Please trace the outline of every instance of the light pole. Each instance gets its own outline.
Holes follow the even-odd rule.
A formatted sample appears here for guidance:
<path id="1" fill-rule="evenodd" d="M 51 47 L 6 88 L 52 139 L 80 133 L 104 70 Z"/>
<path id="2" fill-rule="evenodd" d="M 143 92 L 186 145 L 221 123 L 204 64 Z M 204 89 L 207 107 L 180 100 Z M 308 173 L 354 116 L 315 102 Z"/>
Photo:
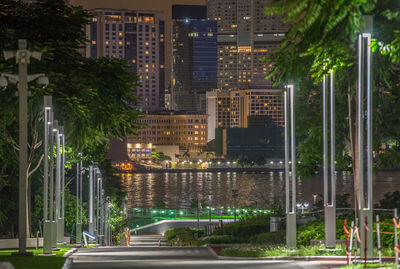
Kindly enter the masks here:
<path id="1" fill-rule="evenodd" d="M 329 97 L 330 101 L 328 106 L 328 84 L 326 79 L 326 75 L 323 75 L 323 170 L 324 192 L 324 203 L 325 225 L 325 248 L 336 248 L 336 189 L 335 166 L 335 102 L 334 79 L 334 75 L 333 70 L 330 70 L 330 92 Z M 331 163 L 330 167 L 331 169 L 329 174 L 328 155 L 329 155 L 328 148 L 328 135 L 330 130 L 330 155 Z M 328 131 L 328 109 L 330 113 L 330 129 Z M 331 184 L 330 191 L 330 198 L 329 195 L 329 179 Z"/>
<path id="2" fill-rule="evenodd" d="M 27 93 L 28 82 L 38 79 L 38 85 L 46 87 L 48 84 L 48 78 L 43 74 L 28 75 L 27 71 L 27 67 L 30 62 L 31 57 L 38 60 L 41 60 L 41 52 L 31 51 L 27 50 L 27 40 L 18 40 L 18 51 L 3 51 L 5 61 L 15 57 L 18 68 L 18 75 L 4 74 L 1 75 L 3 83 L 7 86 L 6 76 L 12 83 L 17 83 L 18 87 L 19 105 L 19 216 L 18 221 L 19 233 L 19 250 L 17 255 L 32 255 L 32 253 L 27 254 L 26 249 L 27 225 L 27 192 L 28 170 L 27 162 L 28 130 L 27 126 L 28 116 L 28 91 Z"/>
<path id="3" fill-rule="evenodd" d="M 105 236 L 104 229 L 105 231 L 104 222 L 105 217 L 104 214 L 104 203 L 103 199 L 104 193 L 104 189 L 102 189 L 102 180 L 101 183 L 100 187 L 101 191 L 100 202 L 101 209 L 100 207 L 101 212 L 100 217 L 100 229 L 101 245 L 104 245 L 105 240 Z"/>
<path id="4" fill-rule="evenodd" d="M 51 240 L 51 221 L 49 218 L 48 210 L 49 196 L 49 164 L 49 133 L 51 129 L 51 112 L 52 100 L 51 96 L 44 96 L 44 118 L 45 116 L 44 123 L 44 172 L 43 170 L 44 179 L 43 190 L 44 188 L 43 197 L 43 223 L 44 221 L 43 228 L 43 255 L 52 255 Z"/>
<path id="5" fill-rule="evenodd" d="M 76 184 L 76 242 L 77 244 L 81 244 L 81 238 L 82 230 L 81 226 L 82 220 L 81 209 L 82 211 L 80 204 L 82 189 L 81 191 L 82 185 L 81 186 L 82 176 L 82 172 L 81 174 L 82 166 L 82 161 L 78 162 L 77 161 L 76 168 L 76 175 L 77 179 Z M 82 158 L 82 156 L 81 152 L 80 154 L 79 152 L 78 157 Z"/>
<path id="6" fill-rule="evenodd" d="M 286 85 L 287 91 L 284 92 L 284 110 L 285 132 L 285 184 L 286 206 L 286 244 L 288 249 L 292 249 L 296 248 L 296 157 L 295 124 L 295 90 L 294 85 Z M 289 168 L 289 146 L 291 146 L 291 183 L 290 185 Z M 290 102 L 290 127 L 289 124 L 289 115 L 288 111 L 289 107 Z M 289 144 L 289 128 L 290 130 L 290 136 L 291 140 Z M 291 186 L 291 192 L 289 191 Z"/>
<path id="7" fill-rule="evenodd" d="M 54 119 L 54 114 L 52 111 L 51 115 L 52 129 L 50 139 L 50 193 L 50 208 L 51 230 L 51 241 L 52 249 L 55 250 L 57 249 L 57 224 L 55 214 L 55 209 L 54 188 L 54 141 L 55 133 L 57 132 L 58 128 L 58 121 Z"/>
<path id="8" fill-rule="evenodd" d="M 100 196 L 101 184 L 102 178 L 100 177 L 98 177 L 97 182 L 97 208 L 96 221 L 96 225 L 97 237 L 100 233 Z"/>
<path id="9" fill-rule="evenodd" d="M 209 210 L 209 224 L 211 224 L 211 209 L 212 211 L 211 205 L 211 201 L 212 195 L 208 195 L 209 199 L 209 208 L 208 206 Z"/>
<path id="10" fill-rule="evenodd" d="M 365 229 L 361 229 L 361 242 L 360 246 L 362 259 L 367 258 L 373 258 L 373 238 L 372 234 L 373 212 L 373 197 L 372 186 L 373 186 L 372 171 L 372 91 L 371 87 L 372 83 L 372 70 L 371 41 L 373 27 L 373 20 L 372 16 L 364 16 L 366 26 L 363 32 L 358 37 L 358 85 L 357 89 L 358 97 L 357 115 L 358 125 L 357 131 L 358 145 L 358 156 L 359 194 L 358 208 L 360 213 L 359 226 L 362 227 L 366 221 L 369 231 L 366 236 Z M 364 131 L 365 133 L 364 122 L 365 113 L 364 106 L 364 91 L 366 90 L 367 109 L 366 113 L 367 123 L 366 134 L 367 132 L 367 198 L 364 194 Z"/>
<path id="11" fill-rule="evenodd" d="M 93 220 L 93 173 L 94 173 L 92 164 L 89 167 L 89 233 L 93 234 L 94 233 Z"/>
<path id="12" fill-rule="evenodd" d="M 304 215 L 304 210 L 309 208 L 309 203 L 307 202 L 300 202 L 295 205 L 298 207 L 296 208 L 301 209 L 301 214 Z"/>
<path id="13" fill-rule="evenodd" d="M 66 137 L 64 128 L 62 128 L 62 138 L 61 136 L 62 149 L 61 147 L 62 153 L 61 158 L 62 162 L 61 179 L 62 179 L 61 183 L 62 191 L 61 210 L 61 226 L 62 242 L 64 242 L 64 236 L 65 216 L 65 135 Z"/>
<path id="14" fill-rule="evenodd" d="M 60 212 L 61 208 L 61 161 L 61 142 L 60 144 L 61 138 L 62 126 L 59 126 L 59 127 L 56 132 L 56 185 L 56 214 L 55 216 L 57 225 L 56 232 L 56 241 L 59 243 L 63 242 L 63 237 L 61 229 L 61 216 Z"/>
<path id="15" fill-rule="evenodd" d="M 236 222 L 237 215 L 236 208 L 236 202 L 238 195 L 238 190 L 236 189 L 232 189 L 232 195 L 234 202 L 234 222 Z"/>

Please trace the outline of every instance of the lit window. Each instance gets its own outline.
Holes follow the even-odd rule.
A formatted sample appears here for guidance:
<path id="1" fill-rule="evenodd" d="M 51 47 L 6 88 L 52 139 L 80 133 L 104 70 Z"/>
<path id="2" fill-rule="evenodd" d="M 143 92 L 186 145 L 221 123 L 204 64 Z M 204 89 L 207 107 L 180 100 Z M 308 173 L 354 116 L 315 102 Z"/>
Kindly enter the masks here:
<path id="1" fill-rule="evenodd" d="M 121 32 L 119 32 L 119 36 L 122 36 L 124 34 Z"/>

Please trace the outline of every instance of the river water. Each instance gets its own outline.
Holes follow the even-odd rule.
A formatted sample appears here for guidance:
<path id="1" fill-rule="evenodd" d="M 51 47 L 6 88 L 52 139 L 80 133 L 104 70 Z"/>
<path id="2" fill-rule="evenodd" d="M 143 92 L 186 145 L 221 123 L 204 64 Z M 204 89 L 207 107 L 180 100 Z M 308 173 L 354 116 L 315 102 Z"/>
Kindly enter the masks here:
<path id="1" fill-rule="evenodd" d="M 185 208 L 189 207 L 192 200 L 200 197 L 208 202 L 211 194 L 211 206 L 233 206 L 232 189 L 238 189 L 238 196 L 237 203 L 239 207 L 254 205 L 259 208 L 263 208 L 268 207 L 268 202 L 278 199 L 284 203 L 284 174 L 281 170 L 276 172 L 254 173 L 230 172 L 206 172 L 184 173 L 165 173 L 123 174 L 122 179 L 127 190 L 127 194 L 129 201 L 129 207 L 142 208 L 153 208 L 161 203 L 166 205 L 167 208 Z M 377 203 L 383 197 L 386 192 L 400 191 L 400 171 L 381 171 L 374 174 L 374 182 L 373 186 L 374 198 L 374 203 Z M 322 195 L 323 191 L 323 181 L 321 174 L 309 179 L 297 179 L 297 200 L 312 203 L 314 202 L 313 194 Z M 349 203 L 353 204 L 353 179 L 351 174 L 344 172 L 338 172 L 336 189 L 338 193 L 350 193 Z"/>

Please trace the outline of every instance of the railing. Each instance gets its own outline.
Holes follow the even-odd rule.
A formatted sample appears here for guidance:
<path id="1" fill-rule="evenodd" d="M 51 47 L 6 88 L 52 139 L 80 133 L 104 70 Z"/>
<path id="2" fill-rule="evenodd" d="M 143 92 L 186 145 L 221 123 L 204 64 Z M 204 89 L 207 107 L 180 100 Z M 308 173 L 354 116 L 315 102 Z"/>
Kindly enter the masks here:
<path id="1" fill-rule="evenodd" d="M 235 209 L 231 207 L 203 207 L 198 213 L 197 208 L 168 209 L 158 208 L 159 209 L 151 208 L 132 208 L 129 213 L 130 220 L 129 227 L 133 229 L 162 220 L 171 219 L 177 220 L 182 219 L 198 219 L 198 215 L 200 219 L 234 219 L 235 215 L 234 211 Z M 254 216 L 261 214 L 270 214 L 272 210 L 266 209 L 258 209 L 240 208 L 236 208 L 236 218 L 239 220 L 247 217 Z"/>

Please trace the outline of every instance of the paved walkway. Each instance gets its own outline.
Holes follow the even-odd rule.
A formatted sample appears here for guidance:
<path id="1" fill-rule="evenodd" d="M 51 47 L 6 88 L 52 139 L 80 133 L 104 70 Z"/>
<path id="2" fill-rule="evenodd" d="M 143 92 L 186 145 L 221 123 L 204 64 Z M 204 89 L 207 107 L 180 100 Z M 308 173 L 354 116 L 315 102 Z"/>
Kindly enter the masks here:
<path id="1" fill-rule="evenodd" d="M 168 268 L 209 269 L 215 268 L 220 269 L 226 268 L 233 269 L 240 269 L 244 268 L 249 269 L 273 268 L 280 269 L 310 269 L 327 268 L 319 266 L 315 263 L 299 261 L 274 261 L 252 260 L 222 260 L 218 259 L 205 247 L 113 247 L 104 248 L 81 249 L 71 256 L 73 260 L 72 269 L 91 269 L 130 268 L 144 268 L 149 269 L 164 268 Z"/>

